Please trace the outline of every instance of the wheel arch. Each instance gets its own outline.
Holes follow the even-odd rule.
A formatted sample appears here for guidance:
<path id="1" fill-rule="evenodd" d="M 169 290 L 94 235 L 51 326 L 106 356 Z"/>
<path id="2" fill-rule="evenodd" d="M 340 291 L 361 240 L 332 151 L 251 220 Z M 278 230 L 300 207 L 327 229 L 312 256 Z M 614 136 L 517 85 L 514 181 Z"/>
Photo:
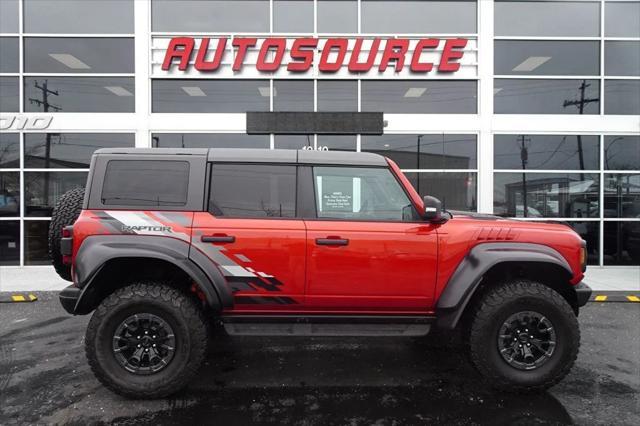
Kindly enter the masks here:
<path id="1" fill-rule="evenodd" d="M 116 290 L 132 282 L 143 280 L 156 280 L 168 282 L 177 287 L 183 287 L 196 293 L 201 297 L 208 308 L 218 311 L 233 304 L 233 298 L 225 279 L 213 262 L 195 261 L 189 257 L 190 246 L 186 241 L 158 236 L 96 236 L 85 239 L 74 261 L 75 283 L 82 291 L 74 309 L 74 314 L 87 314 L 97 307 L 102 300 Z"/>
<path id="2" fill-rule="evenodd" d="M 485 243 L 474 247 L 460 263 L 440 296 L 436 308 L 438 319 L 438 327 L 446 329 L 455 329 L 468 307 L 473 306 L 474 302 L 479 299 L 485 290 L 510 278 L 525 277 L 539 282 L 553 289 L 563 296 L 571 306 L 577 315 L 578 305 L 576 292 L 569 282 L 573 275 L 571 268 L 565 258 L 553 248 L 539 244 L 523 243 Z"/>

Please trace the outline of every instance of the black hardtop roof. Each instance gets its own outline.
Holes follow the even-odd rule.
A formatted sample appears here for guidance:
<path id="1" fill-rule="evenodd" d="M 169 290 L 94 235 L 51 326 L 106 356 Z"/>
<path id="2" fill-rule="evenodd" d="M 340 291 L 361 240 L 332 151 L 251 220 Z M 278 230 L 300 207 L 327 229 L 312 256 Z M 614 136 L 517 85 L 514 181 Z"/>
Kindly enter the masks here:
<path id="1" fill-rule="evenodd" d="M 206 156 L 208 161 L 215 162 L 275 163 L 323 164 L 338 165 L 371 166 L 387 166 L 386 158 L 378 154 L 357 152 L 335 151 L 260 149 L 218 148 L 105 148 L 95 151 L 96 155 L 144 155 L 154 156 L 158 155 L 169 156 Z"/>

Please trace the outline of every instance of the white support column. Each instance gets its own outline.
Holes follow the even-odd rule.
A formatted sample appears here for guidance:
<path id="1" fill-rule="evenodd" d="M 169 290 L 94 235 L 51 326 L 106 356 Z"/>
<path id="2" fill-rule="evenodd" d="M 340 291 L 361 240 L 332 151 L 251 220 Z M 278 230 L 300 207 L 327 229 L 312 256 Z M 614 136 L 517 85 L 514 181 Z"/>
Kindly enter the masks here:
<path id="1" fill-rule="evenodd" d="M 136 125 L 135 129 L 136 137 L 135 146 L 139 148 L 147 147 L 151 147 L 150 127 L 151 97 L 150 66 L 151 68 L 150 47 L 151 39 L 150 35 L 151 29 L 151 2 L 143 1 L 134 1 L 134 7 L 135 39 L 134 43 L 135 47 L 135 121 Z"/>
<path id="2" fill-rule="evenodd" d="M 478 212 L 493 212 L 493 137 L 492 133 L 493 113 L 493 66 L 494 56 L 493 47 L 494 25 L 494 3 L 490 1 L 479 1 L 477 5 L 478 9 L 478 61 L 479 95 L 478 108 L 480 127 L 478 138 Z"/>

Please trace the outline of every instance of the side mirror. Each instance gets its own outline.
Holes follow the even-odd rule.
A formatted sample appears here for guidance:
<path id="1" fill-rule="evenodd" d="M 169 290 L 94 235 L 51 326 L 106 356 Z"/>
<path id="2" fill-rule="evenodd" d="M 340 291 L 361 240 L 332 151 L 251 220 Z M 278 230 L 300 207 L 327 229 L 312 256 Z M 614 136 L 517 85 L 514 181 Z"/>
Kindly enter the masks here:
<path id="1" fill-rule="evenodd" d="M 440 222 L 442 218 L 442 202 L 438 199 L 432 196 L 425 196 L 423 200 L 424 200 L 424 218 L 431 222 Z"/>

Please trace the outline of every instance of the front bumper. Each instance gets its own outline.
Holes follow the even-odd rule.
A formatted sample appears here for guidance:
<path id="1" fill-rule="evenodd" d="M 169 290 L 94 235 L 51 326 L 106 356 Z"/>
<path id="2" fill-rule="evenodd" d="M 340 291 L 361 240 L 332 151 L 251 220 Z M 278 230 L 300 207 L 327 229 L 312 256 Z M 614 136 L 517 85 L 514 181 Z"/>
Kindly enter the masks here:
<path id="1" fill-rule="evenodd" d="M 72 285 L 62 290 L 59 295 L 60 301 L 61 304 L 66 311 L 71 314 L 75 314 L 75 309 L 78 301 L 82 292 L 82 290 Z"/>
<path id="2" fill-rule="evenodd" d="M 580 282 L 574 287 L 576 294 L 578 307 L 582 307 L 587 303 L 590 298 L 592 293 L 592 289 L 584 282 Z"/>

